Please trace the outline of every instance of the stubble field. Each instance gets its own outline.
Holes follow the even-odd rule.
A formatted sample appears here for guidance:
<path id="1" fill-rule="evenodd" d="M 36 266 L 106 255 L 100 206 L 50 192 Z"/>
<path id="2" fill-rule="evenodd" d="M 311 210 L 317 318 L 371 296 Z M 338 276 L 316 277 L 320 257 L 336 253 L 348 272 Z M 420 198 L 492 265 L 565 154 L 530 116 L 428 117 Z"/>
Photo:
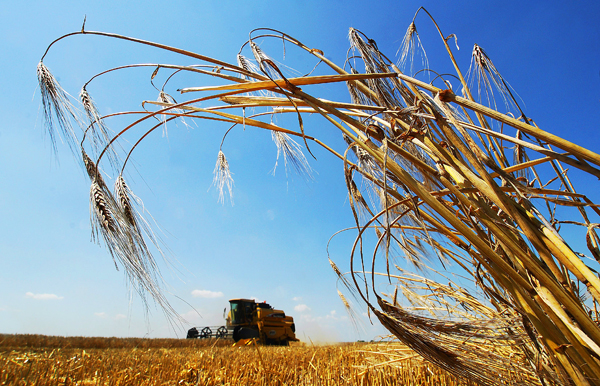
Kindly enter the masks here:
<path id="1" fill-rule="evenodd" d="M 471 385 L 414 357 L 409 350 L 397 344 L 379 343 L 366 343 L 323 345 L 299 344 L 287 347 L 259 346 L 232 347 L 232 341 L 216 340 L 181 340 L 171 339 L 52 337 L 37 335 L 0 335 L 0 385 L 346 385 Z"/>

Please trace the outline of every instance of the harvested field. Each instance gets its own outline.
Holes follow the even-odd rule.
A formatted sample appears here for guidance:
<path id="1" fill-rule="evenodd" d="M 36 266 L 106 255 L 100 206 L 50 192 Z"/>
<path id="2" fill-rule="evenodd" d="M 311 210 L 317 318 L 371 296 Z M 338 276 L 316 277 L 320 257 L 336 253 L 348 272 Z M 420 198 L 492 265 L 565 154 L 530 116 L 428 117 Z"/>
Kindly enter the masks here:
<path id="1" fill-rule="evenodd" d="M 232 347 L 230 341 L 203 340 L 92 338 L 73 337 L 66 338 L 35 335 L 0 335 L 0 384 L 7 385 L 334 385 L 342 384 L 363 385 L 470 385 L 470 382 L 463 381 L 416 358 L 404 347 L 395 343 L 363 343 L 328 345 L 298 345 L 287 347 L 270 347 L 260 346 Z M 394 363 L 375 365 L 373 361 L 382 362 L 384 352 L 394 355 Z"/>

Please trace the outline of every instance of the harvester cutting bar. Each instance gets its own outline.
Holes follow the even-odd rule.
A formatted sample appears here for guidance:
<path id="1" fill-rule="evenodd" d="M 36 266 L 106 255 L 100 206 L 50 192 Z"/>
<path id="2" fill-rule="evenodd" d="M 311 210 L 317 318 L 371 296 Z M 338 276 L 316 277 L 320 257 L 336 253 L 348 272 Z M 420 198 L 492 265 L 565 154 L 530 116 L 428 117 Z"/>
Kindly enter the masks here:
<path id="1" fill-rule="evenodd" d="M 226 326 L 207 326 L 205 327 L 193 327 L 189 329 L 186 338 L 191 339 L 219 338 L 218 339 L 232 338 L 233 331 L 228 329 Z"/>

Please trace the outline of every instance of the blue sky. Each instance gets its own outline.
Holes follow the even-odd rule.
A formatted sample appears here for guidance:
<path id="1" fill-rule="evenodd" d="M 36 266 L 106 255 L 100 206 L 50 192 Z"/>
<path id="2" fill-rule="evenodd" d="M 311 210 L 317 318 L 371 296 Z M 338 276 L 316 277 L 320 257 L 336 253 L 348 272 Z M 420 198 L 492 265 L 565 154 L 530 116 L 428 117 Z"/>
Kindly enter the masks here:
<path id="1" fill-rule="evenodd" d="M 453 52 L 466 72 L 474 42 L 482 46 L 525 103 L 526 112 L 540 127 L 599 152 L 598 129 L 600 118 L 600 6 L 591 1 L 478 2 L 382 1 L 369 3 L 353 1 L 218 1 L 123 2 L 101 1 L 25 1 L 0 3 L 0 79 L 2 115 L 0 130 L 0 173 L 4 182 L 0 195 L 0 333 L 36 333 L 54 335 L 182 337 L 186 328 L 173 330 L 160 311 L 152 307 L 146 319 L 139 297 L 130 297 L 123 271 L 116 271 L 107 250 L 90 241 L 88 180 L 63 143 L 55 157 L 43 127 L 35 67 L 51 40 L 80 28 L 86 14 L 86 29 L 116 33 L 176 46 L 232 63 L 251 30 L 260 27 L 280 29 L 342 65 L 348 48 L 347 30 L 353 26 L 377 41 L 379 48 L 393 58 L 416 9 L 423 4 L 437 20 L 445 34 L 457 34 L 460 50 Z M 365 318 L 363 332 L 355 332 L 336 293 L 336 278 L 327 261 L 327 242 L 335 232 L 353 225 L 340 161 L 316 147 L 311 147 L 318 160 L 310 159 L 314 179 L 306 180 L 292 172 L 287 175 L 281 164 L 272 176 L 277 151 L 268 134 L 255 129 L 239 130 L 230 134 L 223 148 L 235 178 L 234 206 L 217 204 L 218 193 L 211 187 L 214 164 L 226 126 L 200 121 L 190 129 L 181 124 L 170 126 L 167 137 L 155 132 L 134 155 L 130 184 L 159 225 L 173 265 L 161 265 L 171 303 L 192 325 L 219 325 L 229 297 L 253 297 L 266 301 L 295 317 L 300 339 L 318 341 L 372 339 L 385 331 Z M 125 42 L 92 36 L 74 36 L 54 46 L 44 61 L 66 90 L 74 96 L 91 76 L 110 67 L 133 63 L 191 64 L 190 59 Z M 103 114 L 138 108 L 142 100 L 155 100 L 158 94 L 147 82 L 152 71 L 135 69 L 95 80 L 88 89 Z M 448 67 L 448 61 L 428 19 L 420 15 L 416 23 L 432 68 Z M 331 241 L 331 256 L 345 270 L 353 235 L 347 232 Z M 308 119 L 306 131 L 345 148 L 336 131 L 322 122 Z M 286 64 L 303 71 L 315 62 L 287 46 Z M 329 99 L 348 100 L 343 88 L 323 87 L 313 91 Z M 211 80 L 191 77 L 184 86 L 200 86 Z M 282 119 L 276 123 L 296 128 L 294 120 Z M 109 125 L 116 131 L 127 121 L 116 120 Z M 364 313 L 364 306 L 356 304 L 358 314 Z"/>

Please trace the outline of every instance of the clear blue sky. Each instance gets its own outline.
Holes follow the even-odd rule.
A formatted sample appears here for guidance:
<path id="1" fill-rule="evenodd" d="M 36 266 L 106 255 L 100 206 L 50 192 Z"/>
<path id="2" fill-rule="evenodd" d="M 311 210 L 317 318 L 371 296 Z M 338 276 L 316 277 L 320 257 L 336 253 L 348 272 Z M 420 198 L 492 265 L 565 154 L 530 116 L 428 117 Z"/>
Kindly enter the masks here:
<path id="1" fill-rule="evenodd" d="M 393 58 L 416 9 L 422 4 L 434 15 L 445 34 L 457 34 L 460 51 L 454 51 L 463 69 L 467 70 L 474 42 L 482 46 L 525 103 L 526 112 L 542 128 L 600 152 L 598 133 L 600 118 L 600 7 L 595 1 L 465 1 L 461 2 L 405 1 L 209 1 L 17 1 L 0 3 L 0 105 L 3 113 L 0 128 L 0 216 L 0 333 L 34 333 L 56 335 L 182 337 L 186 328 L 173 331 L 160 311 L 152 307 L 147 321 L 140 300 L 134 295 L 130 303 L 124 272 L 117 272 L 105 248 L 90 242 L 88 181 L 63 143 L 57 159 L 44 132 L 35 67 L 51 40 L 79 29 L 86 14 L 86 29 L 117 33 L 176 46 L 233 63 L 250 30 L 260 27 L 277 28 L 320 50 L 341 65 L 346 58 L 348 28 L 355 27 L 377 41 L 379 48 Z M 266 301 L 295 317 L 300 339 L 318 341 L 372 339 L 385 331 L 364 318 L 364 332 L 355 332 L 336 293 L 336 279 L 327 262 L 326 247 L 329 238 L 337 231 L 353 225 L 340 162 L 314 146 L 314 180 L 307 181 L 278 167 L 275 177 L 271 175 L 277 153 L 268 133 L 252 129 L 234 131 L 224 146 L 235 179 L 234 206 L 218 204 L 215 189 L 209 189 L 219 144 L 226 126 L 201 121 L 192 129 L 172 124 L 167 138 L 156 132 L 135 154 L 130 183 L 160 226 L 177 269 L 162 265 L 171 304 L 194 325 L 222 325 L 222 312 L 231 297 L 253 297 Z M 76 96 L 83 84 L 96 73 L 115 66 L 133 63 L 191 64 L 190 59 L 125 42 L 91 36 L 76 36 L 56 44 L 44 61 L 68 92 Z M 141 101 L 158 97 L 147 81 L 152 70 L 127 70 L 120 75 L 109 75 L 92 83 L 88 89 L 103 114 L 138 108 Z M 421 16 L 416 23 L 433 68 L 448 65 L 429 21 Z M 344 270 L 353 237 L 349 235 L 333 239 L 332 256 Z M 308 120 L 307 132 L 343 146 L 332 127 Z M 290 48 L 285 64 L 302 69 L 315 63 Z M 349 100 L 343 89 L 321 89 L 328 99 Z M 118 131 L 125 121 L 113 121 L 111 128 Z M 365 307 L 356 304 L 359 315 Z"/>

